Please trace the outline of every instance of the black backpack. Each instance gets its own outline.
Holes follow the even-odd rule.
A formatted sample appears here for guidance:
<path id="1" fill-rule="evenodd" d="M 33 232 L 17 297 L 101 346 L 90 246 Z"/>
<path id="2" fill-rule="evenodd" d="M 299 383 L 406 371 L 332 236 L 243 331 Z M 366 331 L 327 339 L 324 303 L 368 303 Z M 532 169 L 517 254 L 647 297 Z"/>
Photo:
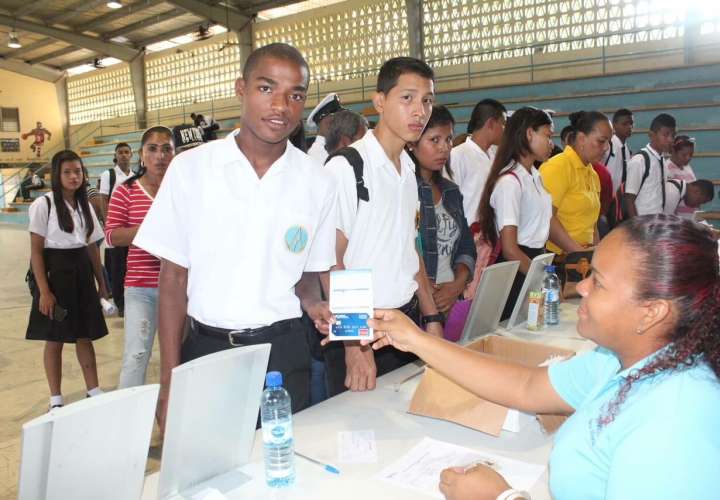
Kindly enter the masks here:
<path id="1" fill-rule="evenodd" d="M 356 181 L 356 189 L 358 201 L 358 207 L 360 200 L 362 200 L 369 203 L 369 191 L 365 185 L 363 176 L 364 162 L 359 152 L 355 148 L 348 146 L 334 153 L 327 158 L 325 164 L 327 164 L 333 157 L 342 156 L 349 162 L 353 169 Z"/>
<path id="2" fill-rule="evenodd" d="M 638 196 L 645 182 L 649 175 L 650 171 L 650 160 L 649 153 L 644 149 L 639 152 L 643 157 L 645 166 L 644 171 L 638 191 L 637 196 Z M 665 178 L 664 165 L 662 161 L 660 162 L 661 168 L 661 179 L 662 201 L 662 206 L 664 210 L 666 198 L 665 182 Z"/>

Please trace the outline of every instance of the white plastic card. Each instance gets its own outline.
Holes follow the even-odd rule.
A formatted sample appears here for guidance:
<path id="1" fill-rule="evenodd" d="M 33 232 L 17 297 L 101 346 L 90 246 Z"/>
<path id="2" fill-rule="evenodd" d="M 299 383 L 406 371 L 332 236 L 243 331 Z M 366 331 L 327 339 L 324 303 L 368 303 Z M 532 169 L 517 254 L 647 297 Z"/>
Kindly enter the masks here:
<path id="1" fill-rule="evenodd" d="M 373 316 L 373 299 L 372 274 L 370 270 L 342 270 L 330 272 L 330 286 L 329 301 L 330 309 L 336 320 L 330 331 L 330 340 L 371 340 L 373 336 L 373 331 L 366 322 Z"/>

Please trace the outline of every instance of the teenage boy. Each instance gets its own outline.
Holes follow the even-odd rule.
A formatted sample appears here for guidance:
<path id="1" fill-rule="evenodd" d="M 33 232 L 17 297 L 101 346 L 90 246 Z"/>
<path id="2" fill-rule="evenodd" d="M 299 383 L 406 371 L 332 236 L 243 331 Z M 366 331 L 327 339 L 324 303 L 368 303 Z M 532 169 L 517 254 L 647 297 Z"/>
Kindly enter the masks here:
<path id="1" fill-rule="evenodd" d="M 663 213 L 670 215 L 676 215 L 686 218 L 693 218 L 693 212 L 689 212 L 679 213 L 678 209 L 680 202 L 684 202 L 684 205 L 694 210 L 700 208 L 703 204 L 708 203 L 714 199 L 714 185 L 710 180 L 702 179 L 689 182 L 677 179 L 668 179 L 666 182 L 666 201 L 664 207 Z"/>
<path id="2" fill-rule="evenodd" d="M 649 133 L 650 143 L 628 161 L 624 196 L 627 212 L 629 218 L 639 215 L 656 214 L 663 213 L 666 197 L 666 179 L 664 155 L 669 154 L 672 146 L 676 131 L 676 120 L 671 115 L 663 113 L 652 119 Z"/>
<path id="3" fill-rule="evenodd" d="M 607 152 L 604 162 L 611 174 L 613 186 L 613 192 L 617 192 L 621 185 L 626 180 L 627 172 L 627 162 L 633 157 L 627 141 L 631 137 L 634 124 L 634 120 L 633 113 L 627 109 L 623 108 L 616 111 L 613 116 L 612 121 L 614 132 L 610 142 L 610 147 Z"/>
<path id="4" fill-rule="evenodd" d="M 453 175 L 452 180 L 458 185 L 463 197 L 463 207 L 468 226 L 476 221 L 479 204 L 490 169 L 494 160 L 496 148 L 499 144 L 504 131 L 507 115 L 507 111 L 504 105 L 493 99 L 484 99 L 476 104 L 469 121 L 467 131 L 469 135 L 463 143 L 452 149 L 450 160 Z"/>
<path id="5" fill-rule="evenodd" d="M 362 175 L 358 176 L 354 167 L 344 156 L 332 157 L 325 166 L 338 180 L 337 243 L 337 269 L 372 269 L 375 308 L 399 308 L 419 324 L 423 324 L 430 335 L 442 336 L 442 319 L 434 303 L 424 267 L 416 249 L 418 198 L 413 162 L 405 150 L 405 144 L 418 141 L 430 116 L 434 97 L 434 75 L 432 69 L 422 61 L 407 57 L 398 57 L 385 62 L 379 71 L 373 103 L 379 117 L 376 127 L 351 146 L 362 158 Z M 326 360 L 331 395 L 342 390 L 342 385 L 354 391 L 374 389 L 376 377 L 408 363 L 414 357 L 394 349 L 375 352 L 356 343 L 347 342 L 344 346 L 344 357 Z"/>
<path id="6" fill-rule="evenodd" d="M 114 167 L 103 172 L 100 177 L 99 184 L 100 203 L 101 211 L 99 215 L 100 220 L 105 221 L 110 198 L 116 187 L 120 185 L 133 175 L 131 169 L 132 149 L 129 144 L 122 142 L 116 145 L 113 159 Z M 119 317 L 124 317 L 124 283 L 127 263 L 128 247 L 122 246 L 114 247 L 106 243 L 104 265 L 109 276 L 113 299 L 118 309 Z"/>
<path id="7" fill-rule="evenodd" d="M 326 330 L 331 317 L 327 303 L 321 301 L 319 273 L 335 265 L 335 183 L 329 172 L 287 141 L 302 117 L 309 79 L 309 67 L 299 51 L 286 44 L 274 43 L 252 51 L 236 84 L 236 92 L 243 106 L 240 128 L 224 138 L 184 152 L 173 159 L 158 194 L 133 243 L 162 259 L 159 281 L 159 336 L 161 359 L 159 422 L 164 425 L 171 369 L 182 362 L 236 346 L 263 343 L 272 344 L 268 370 L 282 371 L 286 388 L 291 395 L 293 412 L 306 407 L 309 400 L 310 356 L 301 306 L 320 329 Z M 191 318 L 188 338 L 182 340 L 186 314 Z M 217 178 L 224 180 L 218 194 Z"/>

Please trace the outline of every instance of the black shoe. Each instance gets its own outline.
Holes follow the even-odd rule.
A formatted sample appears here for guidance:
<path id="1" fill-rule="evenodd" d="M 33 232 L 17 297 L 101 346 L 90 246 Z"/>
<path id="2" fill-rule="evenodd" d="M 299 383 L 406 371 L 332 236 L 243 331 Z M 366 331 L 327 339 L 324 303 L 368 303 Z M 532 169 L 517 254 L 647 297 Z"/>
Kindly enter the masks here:
<path id="1" fill-rule="evenodd" d="M 54 405 L 50 406 L 48 412 L 52 411 L 53 409 L 60 408 L 64 406 L 63 404 L 56 404 L 58 405 Z"/>
<path id="2" fill-rule="evenodd" d="M 118 312 L 118 317 L 120 318 L 124 318 L 124 311 L 123 309 L 119 309 Z"/>

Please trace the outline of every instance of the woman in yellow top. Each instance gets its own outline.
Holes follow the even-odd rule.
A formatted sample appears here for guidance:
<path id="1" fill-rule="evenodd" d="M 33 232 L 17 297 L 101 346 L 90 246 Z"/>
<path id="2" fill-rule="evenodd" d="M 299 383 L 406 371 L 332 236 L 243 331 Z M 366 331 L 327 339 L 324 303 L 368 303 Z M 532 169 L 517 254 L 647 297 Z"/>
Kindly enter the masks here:
<path id="1" fill-rule="evenodd" d="M 579 111 L 569 115 L 570 124 L 573 129 L 568 138 L 568 144 L 563 152 L 551 158 L 539 168 L 545 189 L 552 195 L 553 214 L 550 227 L 550 240 L 547 245 L 548 250 L 558 254 L 580 251 L 596 244 L 599 240 L 597 225 L 600 209 L 600 181 L 591 164 L 601 161 L 609 145 L 613 132 L 609 119 L 603 113 L 596 111 Z"/>

